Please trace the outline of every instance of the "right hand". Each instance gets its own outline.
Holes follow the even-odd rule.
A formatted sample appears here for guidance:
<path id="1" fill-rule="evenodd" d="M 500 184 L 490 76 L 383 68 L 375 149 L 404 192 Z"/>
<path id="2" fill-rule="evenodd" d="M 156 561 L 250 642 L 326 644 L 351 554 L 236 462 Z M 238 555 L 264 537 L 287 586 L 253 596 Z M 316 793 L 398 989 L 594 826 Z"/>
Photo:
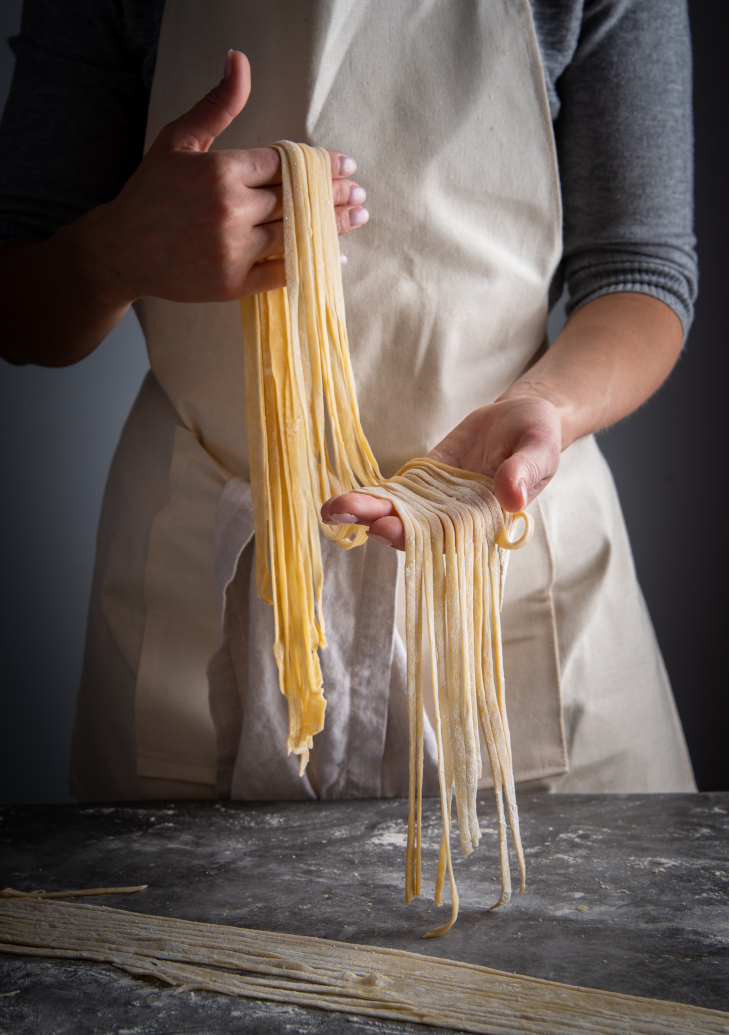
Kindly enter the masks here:
<path id="1" fill-rule="evenodd" d="M 547 485 L 558 469 L 563 440 L 560 412 L 550 400 L 515 386 L 495 402 L 481 407 L 470 414 L 426 455 L 431 458 L 456 468 L 489 476 L 494 479 L 493 491 L 503 510 L 513 513 L 525 508 Z M 359 524 L 368 526 L 368 536 L 378 542 L 401 550 L 405 549 L 404 528 L 395 508 L 388 500 L 352 492 L 327 500 L 320 511 L 325 524 Z"/>
<path id="2" fill-rule="evenodd" d="M 232 51 L 226 63 L 226 77 L 187 113 L 165 126 L 116 200 L 96 208 L 76 222 L 76 232 L 81 234 L 87 276 L 95 287 L 94 294 L 103 305 L 124 306 L 141 297 L 152 296 L 183 302 L 227 301 L 285 285 L 284 260 L 260 261 L 283 254 L 282 192 L 279 154 L 273 149 L 209 151 L 215 139 L 245 107 L 250 91 L 250 68 L 246 56 Z M 367 214 L 361 207 L 365 192 L 347 177 L 357 168 L 352 158 L 330 150 L 336 220 L 340 235 L 366 222 Z"/>

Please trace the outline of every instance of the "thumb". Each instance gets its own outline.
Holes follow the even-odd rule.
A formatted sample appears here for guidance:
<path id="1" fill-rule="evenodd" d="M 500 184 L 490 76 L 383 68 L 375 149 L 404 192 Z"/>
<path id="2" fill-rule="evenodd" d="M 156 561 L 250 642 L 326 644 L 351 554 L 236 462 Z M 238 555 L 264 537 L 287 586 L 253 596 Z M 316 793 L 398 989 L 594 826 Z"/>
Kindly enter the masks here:
<path id="1" fill-rule="evenodd" d="M 247 102 L 251 86 L 250 66 L 247 58 L 242 52 L 231 50 L 227 54 L 224 78 L 187 112 L 163 128 L 156 142 L 166 150 L 207 152 L 216 137 L 222 133 L 242 110 Z"/>
<path id="2" fill-rule="evenodd" d="M 547 436 L 535 436 L 532 441 L 515 452 L 499 466 L 494 476 L 494 493 L 505 511 L 513 513 L 525 508 L 546 486 L 555 474 L 559 465 L 560 457 L 559 439 L 551 439 Z"/>

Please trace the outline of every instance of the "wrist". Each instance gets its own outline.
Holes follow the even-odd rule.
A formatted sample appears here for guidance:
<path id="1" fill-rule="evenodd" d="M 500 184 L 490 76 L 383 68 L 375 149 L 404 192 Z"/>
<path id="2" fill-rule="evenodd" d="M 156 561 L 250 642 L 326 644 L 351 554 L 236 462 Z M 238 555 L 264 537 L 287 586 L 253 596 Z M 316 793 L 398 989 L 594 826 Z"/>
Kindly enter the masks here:
<path id="1" fill-rule="evenodd" d="M 536 378 L 530 378 L 526 375 L 499 396 L 496 402 L 509 401 L 538 401 L 542 403 L 546 403 L 554 414 L 560 430 L 561 444 L 562 451 L 580 436 L 576 429 L 578 424 L 574 405 L 564 395 L 547 382 Z"/>
<path id="2" fill-rule="evenodd" d="M 49 247 L 57 247 L 61 249 L 88 308 L 119 319 L 138 296 L 125 276 L 116 257 L 113 233 L 109 225 L 109 205 L 102 205 L 86 213 L 70 224 L 60 229 L 48 242 Z"/>
<path id="3" fill-rule="evenodd" d="M 562 332 L 541 358 L 501 398 L 537 398 L 549 402 L 559 415 L 563 450 L 579 438 L 606 427 L 633 411 L 660 385 L 675 364 L 683 343 L 683 329 L 677 316 L 665 303 L 646 295 L 631 293 L 615 293 L 600 297 L 584 305 L 570 318 Z"/>

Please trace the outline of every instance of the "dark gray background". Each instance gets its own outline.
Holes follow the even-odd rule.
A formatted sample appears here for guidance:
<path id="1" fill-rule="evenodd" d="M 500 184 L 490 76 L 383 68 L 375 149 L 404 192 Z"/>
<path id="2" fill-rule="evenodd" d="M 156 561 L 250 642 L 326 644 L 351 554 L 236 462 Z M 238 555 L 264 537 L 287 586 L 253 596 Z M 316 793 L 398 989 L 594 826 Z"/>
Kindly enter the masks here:
<path id="1" fill-rule="evenodd" d="M 726 168 L 723 161 L 727 82 L 724 45 L 727 16 L 721 6 L 690 0 L 694 39 L 697 152 L 697 228 L 701 273 L 697 316 L 686 353 L 666 386 L 640 412 L 599 437 L 617 481 L 633 545 L 637 567 L 674 688 L 700 790 L 729 789 L 729 757 L 725 735 L 729 713 L 726 677 L 718 656 L 725 651 L 725 550 L 722 523 L 726 408 L 724 376 L 727 213 Z M 0 511 L 0 555 L 2 567 L 2 718 L 0 722 L 0 799 L 9 802 L 70 802 L 66 787 L 70 734 L 82 656 L 85 620 L 98 517 L 106 474 L 121 427 L 148 364 L 137 320 L 128 316 L 91 357 L 69 369 L 15 368 L 0 362 L 0 475 L 3 493 Z M 18 29 L 22 0 L 2 0 L 0 12 L 0 101 L 3 105 L 12 73 L 12 54 L 3 42 Z M 552 314 L 552 331 L 558 326 L 560 314 Z"/>

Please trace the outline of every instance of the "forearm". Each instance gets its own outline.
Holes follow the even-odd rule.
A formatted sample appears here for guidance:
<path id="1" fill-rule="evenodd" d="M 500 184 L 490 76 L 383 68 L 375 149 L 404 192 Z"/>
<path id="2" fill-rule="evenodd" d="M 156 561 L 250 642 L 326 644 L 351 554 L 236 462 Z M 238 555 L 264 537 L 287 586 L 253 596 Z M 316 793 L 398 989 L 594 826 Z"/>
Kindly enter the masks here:
<path id="1" fill-rule="evenodd" d="M 44 241 L 18 241 L 0 246 L 0 279 L 4 326 L 0 355 L 13 364 L 33 363 L 45 366 L 64 366 L 77 362 L 93 351 L 122 318 L 130 306 L 128 301 L 111 300 L 111 291 L 105 289 L 102 272 L 94 273 L 92 255 L 85 243 L 85 224 L 90 217 L 83 217 Z"/>
<path id="2" fill-rule="evenodd" d="M 635 410 L 653 394 L 670 373 L 680 354 L 683 342 L 683 331 L 680 320 L 668 306 L 652 296 L 634 293 L 615 293 L 600 297 L 578 310 L 543 357 L 516 382 L 500 399 L 511 399 L 528 396 L 544 399 L 556 406 L 560 419 L 563 449 L 580 437 L 609 426 Z"/>

